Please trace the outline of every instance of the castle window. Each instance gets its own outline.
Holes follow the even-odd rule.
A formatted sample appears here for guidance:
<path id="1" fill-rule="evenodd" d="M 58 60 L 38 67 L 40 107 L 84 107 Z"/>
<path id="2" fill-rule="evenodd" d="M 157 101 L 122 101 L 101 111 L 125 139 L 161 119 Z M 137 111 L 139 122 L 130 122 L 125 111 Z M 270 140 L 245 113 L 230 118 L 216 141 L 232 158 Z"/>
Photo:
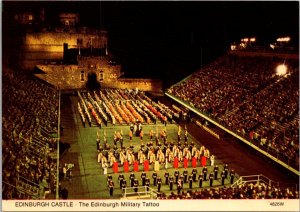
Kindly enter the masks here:
<path id="1" fill-rule="evenodd" d="M 82 81 L 83 83 L 84 79 L 84 71 L 81 71 L 80 76 L 80 81 Z"/>
<path id="2" fill-rule="evenodd" d="M 104 79 L 104 75 L 102 70 L 100 70 L 99 75 L 100 82 L 101 81 L 105 80 Z"/>

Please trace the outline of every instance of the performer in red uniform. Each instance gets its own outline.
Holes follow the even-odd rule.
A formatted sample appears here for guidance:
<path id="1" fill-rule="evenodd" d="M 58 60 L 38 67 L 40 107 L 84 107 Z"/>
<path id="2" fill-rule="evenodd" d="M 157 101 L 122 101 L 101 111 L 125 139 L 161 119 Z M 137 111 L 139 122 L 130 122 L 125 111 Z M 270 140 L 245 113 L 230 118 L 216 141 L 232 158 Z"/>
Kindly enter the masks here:
<path id="1" fill-rule="evenodd" d="M 149 171 L 149 162 L 150 161 L 146 160 L 144 162 L 144 171 Z"/>
<path id="2" fill-rule="evenodd" d="M 137 172 L 138 172 L 139 168 L 138 165 L 138 161 L 134 161 L 134 171 Z"/>
<path id="3" fill-rule="evenodd" d="M 176 168 L 177 170 L 179 161 L 177 157 L 174 158 L 174 163 L 173 164 L 174 168 Z"/>
<path id="4" fill-rule="evenodd" d="M 204 167 L 206 166 L 206 157 L 205 156 L 201 156 L 201 166 Z"/>
<path id="5" fill-rule="evenodd" d="M 192 167 L 195 168 L 196 168 L 197 164 L 197 159 L 194 157 L 192 157 Z"/>
<path id="6" fill-rule="evenodd" d="M 119 163 L 115 162 L 113 164 L 113 171 L 114 173 L 118 173 L 118 164 Z"/>
<path id="7" fill-rule="evenodd" d="M 184 158 L 184 168 L 187 168 L 188 166 L 188 159 L 186 158 Z"/>
<path id="8" fill-rule="evenodd" d="M 127 160 L 125 160 L 124 163 L 124 172 L 128 172 L 129 170 L 129 164 Z"/>

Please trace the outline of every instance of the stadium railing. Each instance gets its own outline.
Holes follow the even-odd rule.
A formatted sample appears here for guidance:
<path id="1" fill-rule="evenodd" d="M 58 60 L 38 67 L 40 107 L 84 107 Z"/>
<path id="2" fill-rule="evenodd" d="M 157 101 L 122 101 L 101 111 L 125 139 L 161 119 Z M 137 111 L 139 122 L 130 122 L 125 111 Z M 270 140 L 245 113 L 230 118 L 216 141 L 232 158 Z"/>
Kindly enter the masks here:
<path id="1" fill-rule="evenodd" d="M 138 192 L 135 192 L 134 189 L 136 188 L 128 187 L 123 189 L 123 195 L 121 199 L 157 199 L 159 192 L 158 192 L 147 186 L 139 186 L 138 188 L 137 186 Z"/>
<path id="2" fill-rule="evenodd" d="M 251 175 L 247 176 L 240 176 L 240 178 L 230 186 L 233 187 L 237 187 L 241 185 L 248 184 L 248 183 L 259 184 L 264 183 L 264 184 L 272 187 L 283 188 L 292 188 L 298 190 L 298 184 L 276 182 L 263 175 Z"/>

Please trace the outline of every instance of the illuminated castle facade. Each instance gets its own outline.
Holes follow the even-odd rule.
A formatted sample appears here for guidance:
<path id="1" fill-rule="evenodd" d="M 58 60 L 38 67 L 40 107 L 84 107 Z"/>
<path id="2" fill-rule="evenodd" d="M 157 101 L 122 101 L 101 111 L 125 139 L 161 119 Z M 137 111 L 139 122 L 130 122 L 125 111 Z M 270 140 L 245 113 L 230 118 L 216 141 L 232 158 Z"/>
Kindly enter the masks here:
<path id="1" fill-rule="evenodd" d="M 31 71 L 37 68 L 44 73 L 36 74 L 36 76 L 62 89 L 78 89 L 85 88 L 89 75 L 95 75 L 98 82 L 104 87 L 133 89 L 138 88 L 145 91 L 161 91 L 162 85 L 162 80 L 126 78 L 122 77 L 121 66 L 115 63 L 108 51 L 107 40 L 107 32 L 103 30 L 87 28 L 88 27 L 75 27 L 79 21 L 79 15 L 72 13 L 61 13 L 59 16 L 61 27 L 49 30 L 45 28 L 38 32 L 26 32 L 23 39 L 20 54 L 21 67 L 26 70 Z M 24 15 L 15 15 L 17 21 L 21 24 L 29 24 L 36 18 L 32 15 L 28 14 Z M 28 16 L 30 20 L 26 20 Z"/>

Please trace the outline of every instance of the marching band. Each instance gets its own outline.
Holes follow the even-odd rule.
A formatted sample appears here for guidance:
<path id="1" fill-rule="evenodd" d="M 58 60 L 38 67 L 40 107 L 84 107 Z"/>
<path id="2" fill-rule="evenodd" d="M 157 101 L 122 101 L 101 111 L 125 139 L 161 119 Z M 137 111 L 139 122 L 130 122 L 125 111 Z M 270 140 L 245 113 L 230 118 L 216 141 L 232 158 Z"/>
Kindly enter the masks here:
<path id="1" fill-rule="evenodd" d="M 125 173 L 132 170 L 129 179 L 131 187 L 137 192 L 139 182 L 134 173 L 142 170 L 141 179 L 141 185 L 146 186 L 155 185 L 160 192 L 162 181 L 161 177 L 165 178 L 164 185 L 168 185 L 171 191 L 173 188 L 174 183 L 179 193 L 184 188 L 184 184 L 188 183 L 187 188 L 193 188 L 193 183 L 197 182 L 199 188 L 202 188 L 204 182 L 208 180 L 212 187 L 215 180 L 221 179 L 221 184 L 225 185 L 225 179 L 229 178 L 228 182 L 234 178 L 232 173 L 228 175 L 228 165 L 226 165 L 219 178 L 217 178 L 219 173 L 217 167 L 219 166 L 214 166 L 214 155 L 210 155 L 209 149 L 203 145 L 198 146 L 193 142 L 188 140 L 188 131 L 186 125 L 183 130 L 179 125 L 177 133 L 178 139 L 177 143 L 168 141 L 168 136 L 166 126 L 159 130 L 157 125 L 155 129 L 149 129 L 149 132 L 143 132 L 146 131 L 136 124 L 130 124 L 128 134 L 126 131 L 124 136 L 123 130 L 114 130 L 113 137 L 114 147 L 108 145 L 105 130 L 103 134 L 103 142 L 100 141 L 102 137 L 100 131 L 97 131 L 96 139 L 98 154 L 98 163 L 101 164 L 105 174 L 107 174 L 107 169 L 111 168 L 114 173 L 118 173 L 120 167 L 120 173 L 118 180 L 121 189 L 126 189 L 126 181 L 123 172 Z M 133 145 L 133 135 L 139 137 L 140 147 Z M 153 180 L 151 184 L 147 174 L 149 170 L 149 165 L 154 172 L 150 175 Z M 164 167 L 166 172 L 161 176 L 159 174 L 160 167 Z M 128 140 L 130 145 L 126 147 L 122 144 L 124 139 Z M 176 168 L 173 174 L 167 171 L 168 167 Z M 207 165 L 213 166 L 214 170 L 208 172 Z M 113 185 L 109 182 L 110 194 L 113 192 Z M 178 169 L 179 167 L 186 168 L 181 174 Z M 189 174 L 187 168 L 190 167 L 194 169 Z M 201 172 L 197 172 L 199 167 L 203 167 Z M 148 139 L 143 139 L 146 134 Z M 145 144 L 144 140 L 148 140 Z M 208 165 L 208 160 L 210 161 Z"/>

